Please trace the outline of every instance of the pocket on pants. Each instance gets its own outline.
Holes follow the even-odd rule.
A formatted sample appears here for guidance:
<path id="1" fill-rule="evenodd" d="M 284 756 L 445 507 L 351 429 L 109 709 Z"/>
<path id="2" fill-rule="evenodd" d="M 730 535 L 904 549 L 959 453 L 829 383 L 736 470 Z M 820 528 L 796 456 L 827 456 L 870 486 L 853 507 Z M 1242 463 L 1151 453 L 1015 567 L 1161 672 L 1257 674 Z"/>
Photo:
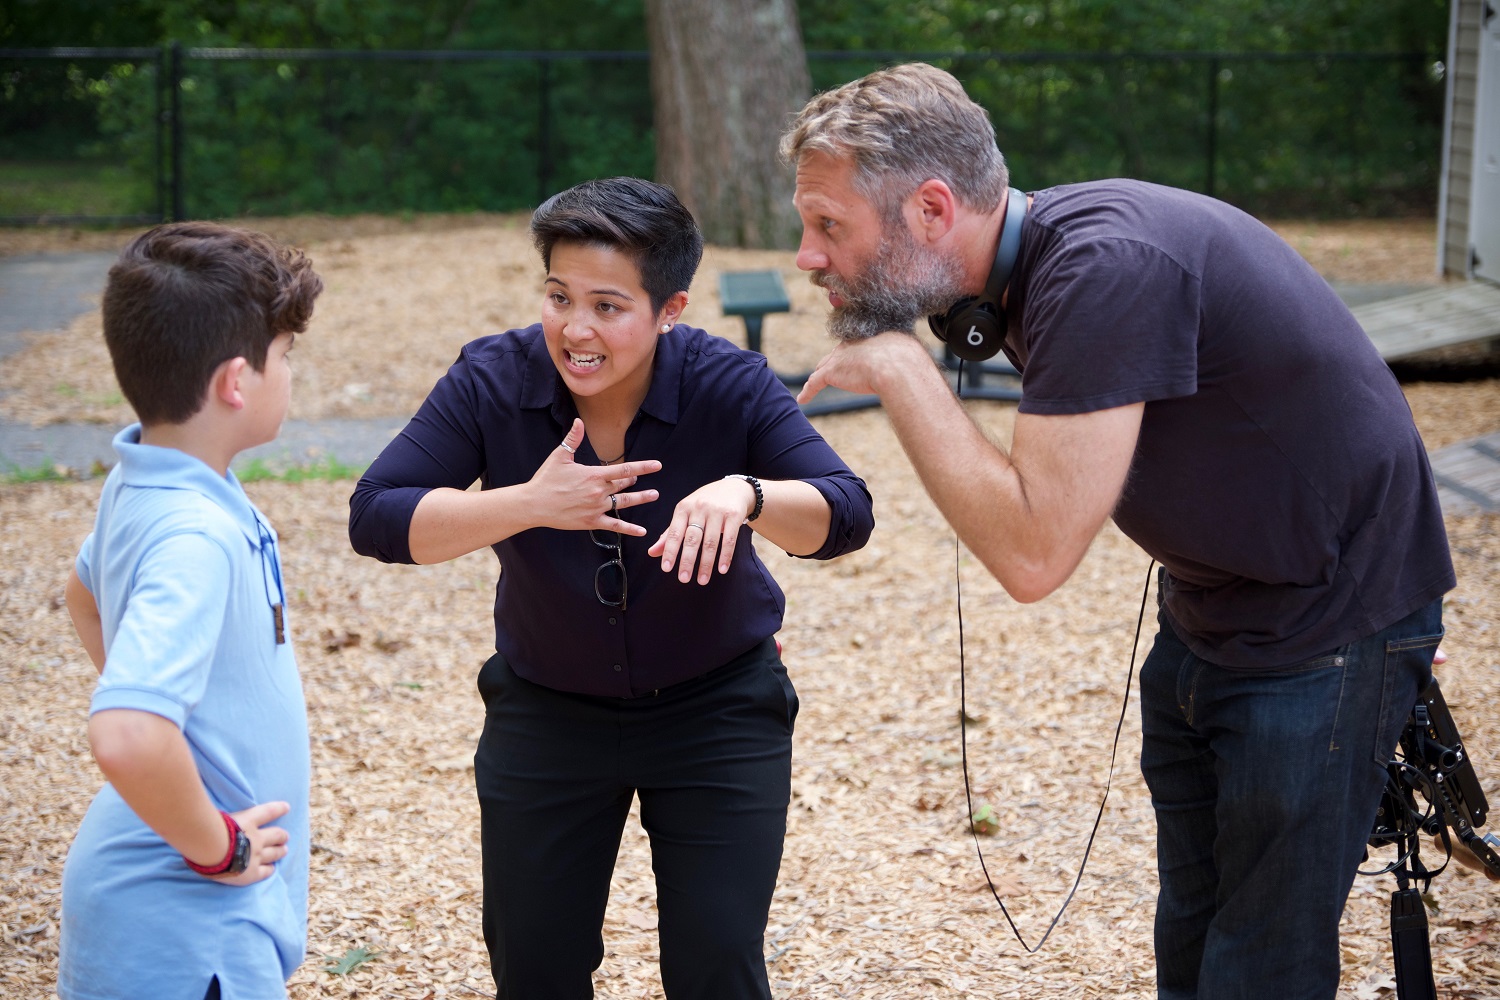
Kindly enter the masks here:
<path id="1" fill-rule="evenodd" d="M 509 665 L 502 655 L 496 652 L 482 666 L 478 674 L 476 685 L 483 702 L 487 707 L 502 695 L 506 684 L 513 676 Z"/>
<path id="2" fill-rule="evenodd" d="M 1373 762 L 1384 768 L 1391 759 L 1396 743 L 1416 701 L 1431 679 L 1433 657 L 1445 633 L 1440 629 L 1436 634 L 1388 639 L 1385 644 L 1384 681 L 1377 733 L 1379 740 L 1372 753 Z"/>
<path id="3" fill-rule="evenodd" d="M 771 665 L 770 672 L 780 687 L 783 697 L 787 731 L 790 735 L 794 730 L 795 722 L 800 706 L 800 702 L 785 666 L 778 658 Z"/>

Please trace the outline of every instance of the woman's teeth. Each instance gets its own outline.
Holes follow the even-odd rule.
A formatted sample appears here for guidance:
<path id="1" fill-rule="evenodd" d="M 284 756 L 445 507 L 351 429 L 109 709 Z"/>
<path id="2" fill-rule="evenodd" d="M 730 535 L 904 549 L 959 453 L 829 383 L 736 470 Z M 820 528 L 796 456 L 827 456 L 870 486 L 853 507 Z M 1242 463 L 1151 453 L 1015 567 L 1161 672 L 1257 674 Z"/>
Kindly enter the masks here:
<path id="1" fill-rule="evenodd" d="M 594 354 L 582 354 L 569 351 L 567 353 L 570 361 L 575 365 L 582 367 L 596 367 L 602 363 L 604 359 L 604 355 Z"/>

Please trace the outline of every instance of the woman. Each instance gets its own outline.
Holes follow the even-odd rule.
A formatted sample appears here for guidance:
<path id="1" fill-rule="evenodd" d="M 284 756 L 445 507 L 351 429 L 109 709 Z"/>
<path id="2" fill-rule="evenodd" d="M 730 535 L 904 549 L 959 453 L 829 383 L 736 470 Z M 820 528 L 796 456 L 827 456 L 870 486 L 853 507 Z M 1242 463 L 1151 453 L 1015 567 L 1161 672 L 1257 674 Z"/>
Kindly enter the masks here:
<path id="1" fill-rule="evenodd" d="M 634 795 L 639 795 L 657 879 L 662 978 L 670 1000 L 769 998 L 762 941 L 784 839 L 796 697 L 774 643 L 785 599 L 747 538 L 752 529 L 792 555 L 830 559 L 864 545 L 874 524 L 869 492 L 813 429 L 762 357 L 678 322 L 703 248 L 694 218 L 668 189 L 642 180 L 619 178 L 584 183 L 550 199 L 534 215 L 530 229 L 546 270 L 541 323 L 469 343 L 404 431 L 371 466 L 351 498 L 350 535 L 356 551 L 390 562 L 437 563 L 491 545 L 503 568 L 495 594 L 496 653 L 479 672 L 487 719 L 474 762 L 482 825 L 485 937 L 500 998 L 592 997 L 592 973 L 603 960 L 602 922 L 621 832 Z"/>

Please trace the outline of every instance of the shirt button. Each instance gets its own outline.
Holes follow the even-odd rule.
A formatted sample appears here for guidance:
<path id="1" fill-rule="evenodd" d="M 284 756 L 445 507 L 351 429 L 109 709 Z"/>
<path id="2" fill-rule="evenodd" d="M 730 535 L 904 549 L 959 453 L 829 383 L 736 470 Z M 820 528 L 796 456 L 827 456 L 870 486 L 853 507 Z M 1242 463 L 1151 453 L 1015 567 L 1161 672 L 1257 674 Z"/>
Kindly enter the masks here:
<path id="1" fill-rule="evenodd" d="M 607 618 L 610 625 L 616 625 L 618 620 L 614 617 Z"/>
<path id="2" fill-rule="evenodd" d="M 622 670 L 621 664 L 614 664 L 613 667 L 614 671 L 618 672 Z"/>

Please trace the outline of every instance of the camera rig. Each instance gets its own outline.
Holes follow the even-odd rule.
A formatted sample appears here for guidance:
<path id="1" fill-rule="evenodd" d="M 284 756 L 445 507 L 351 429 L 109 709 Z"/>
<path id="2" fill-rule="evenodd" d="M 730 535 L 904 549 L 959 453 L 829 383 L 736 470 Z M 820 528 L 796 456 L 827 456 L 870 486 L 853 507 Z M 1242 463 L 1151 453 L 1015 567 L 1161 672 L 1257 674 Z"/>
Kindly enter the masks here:
<path id="1" fill-rule="evenodd" d="M 1453 836 L 1490 872 L 1500 876 L 1500 838 L 1493 832 L 1481 835 L 1477 829 L 1485 824 L 1488 804 L 1438 683 L 1434 678 L 1413 707 L 1393 758 L 1388 764 L 1386 785 L 1368 844 L 1373 848 L 1396 848 L 1397 859 L 1376 871 L 1360 871 L 1365 875 L 1395 874 L 1398 885 L 1391 902 L 1391 933 L 1398 1000 L 1436 1000 L 1423 893 L 1453 858 Z M 1445 854 L 1444 863 L 1435 870 L 1428 870 L 1419 857 L 1420 839 L 1423 833 L 1440 838 Z"/>

